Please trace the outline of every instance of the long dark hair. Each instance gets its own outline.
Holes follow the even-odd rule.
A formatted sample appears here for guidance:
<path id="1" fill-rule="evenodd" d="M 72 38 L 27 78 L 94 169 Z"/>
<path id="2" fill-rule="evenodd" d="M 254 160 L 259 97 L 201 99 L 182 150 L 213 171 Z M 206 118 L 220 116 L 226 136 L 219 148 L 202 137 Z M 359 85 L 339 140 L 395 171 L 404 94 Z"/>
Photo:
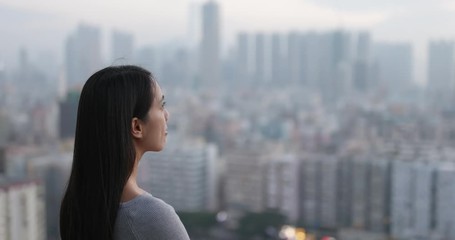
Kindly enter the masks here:
<path id="1" fill-rule="evenodd" d="M 132 172 L 136 156 L 131 131 L 131 120 L 135 117 L 147 122 L 147 114 L 154 98 L 155 80 L 150 72 L 137 66 L 116 66 L 102 69 L 91 76 L 84 85 L 80 98 L 78 108 L 73 160 L 71 174 L 66 191 L 62 201 L 60 213 L 60 232 L 62 240 L 100 239 L 107 240 L 113 238 L 113 231 L 123 189 Z"/>

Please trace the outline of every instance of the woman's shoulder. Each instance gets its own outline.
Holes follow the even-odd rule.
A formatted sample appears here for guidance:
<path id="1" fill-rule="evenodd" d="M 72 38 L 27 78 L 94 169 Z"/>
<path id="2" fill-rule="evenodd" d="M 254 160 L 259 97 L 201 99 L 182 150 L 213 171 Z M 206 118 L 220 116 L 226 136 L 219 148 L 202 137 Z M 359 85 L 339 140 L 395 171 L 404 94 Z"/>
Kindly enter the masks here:
<path id="1" fill-rule="evenodd" d="M 120 203 L 119 210 L 123 210 L 130 211 L 139 208 L 143 210 L 145 209 L 152 208 L 152 210 L 159 210 L 161 209 L 174 210 L 171 206 L 162 200 L 154 196 L 147 192 L 145 192 L 141 194 L 130 200 L 126 202 Z"/>
<path id="2" fill-rule="evenodd" d="M 144 192 L 143 194 L 139 195 L 131 200 L 120 204 L 119 209 L 119 215 L 124 214 L 128 215 L 131 220 L 137 221 L 144 220 L 145 222 L 149 222 L 153 220 L 161 221 L 166 220 L 170 220 L 175 217 L 179 220 L 174 208 L 162 200 L 158 198 L 151 195 L 150 193 Z"/>
<path id="3" fill-rule="evenodd" d="M 146 192 L 129 201 L 120 204 L 116 224 L 117 226 L 122 225 L 127 226 L 137 234 L 144 236 L 156 236 L 149 239 L 189 239 L 185 229 L 177 214 L 172 206 Z"/>

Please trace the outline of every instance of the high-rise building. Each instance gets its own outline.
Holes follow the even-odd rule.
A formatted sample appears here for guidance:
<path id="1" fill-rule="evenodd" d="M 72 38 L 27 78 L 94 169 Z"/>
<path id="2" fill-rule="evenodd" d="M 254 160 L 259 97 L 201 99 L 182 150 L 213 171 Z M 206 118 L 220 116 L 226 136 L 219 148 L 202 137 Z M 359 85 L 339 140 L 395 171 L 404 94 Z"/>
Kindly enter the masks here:
<path id="1" fill-rule="evenodd" d="M 407 160 L 400 160 L 392 162 L 391 180 L 391 190 L 390 215 L 391 219 L 390 232 L 392 237 L 397 238 L 416 238 L 429 236 L 431 225 L 431 216 L 432 170 L 431 165 L 422 162 L 418 162 Z"/>
<path id="2" fill-rule="evenodd" d="M 200 48 L 200 68 L 201 84 L 199 85 L 206 86 L 218 86 L 220 82 L 220 25 L 219 8 L 217 3 L 213 1 L 209 1 L 203 5 L 202 10 L 202 36 Z"/>
<path id="3" fill-rule="evenodd" d="M 455 202 L 455 189 L 453 188 L 453 184 L 455 180 L 455 167 L 453 163 L 445 162 L 447 163 L 442 163 L 435 169 L 434 180 L 434 207 L 435 205 L 434 213 L 434 217 L 433 221 L 434 229 L 437 235 L 441 236 L 441 239 L 455 239 L 455 208 L 453 208 L 453 202 Z"/>
<path id="4" fill-rule="evenodd" d="M 79 90 L 68 91 L 66 98 L 59 103 L 59 135 L 60 139 L 74 138 L 75 134 L 77 118 L 77 111 L 80 94 Z"/>
<path id="5" fill-rule="evenodd" d="M 157 197 L 162 199 L 171 205 L 178 211 L 204 211 L 202 210 L 216 211 L 218 207 L 218 202 L 217 195 L 218 191 L 217 148 L 211 144 L 202 144 L 189 148 L 177 147 L 179 148 L 168 148 L 159 153 L 148 153 L 144 155 L 139 172 L 138 181 L 145 189 Z"/>
<path id="6" fill-rule="evenodd" d="M 271 83 L 276 86 L 279 85 L 283 84 L 287 79 L 283 76 L 284 71 L 282 71 L 282 65 L 284 65 L 283 59 L 284 61 L 282 42 L 281 35 L 277 33 L 274 34 L 272 34 L 271 39 L 271 74 L 272 78 Z"/>
<path id="7" fill-rule="evenodd" d="M 412 177 L 413 173 L 412 168 L 412 162 L 397 161 L 392 163 L 392 168 L 391 175 L 392 179 L 391 192 L 391 220 L 390 233 L 393 237 L 402 238 L 407 238 L 411 237 L 412 232 L 411 231 L 412 206 L 411 185 L 413 180 Z"/>
<path id="8" fill-rule="evenodd" d="M 390 161 L 382 159 L 377 156 L 371 156 L 368 158 L 377 158 L 379 159 L 369 159 L 369 168 L 367 181 L 368 185 L 368 218 L 367 216 L 368 224 L 368 230 L 373 232 L 380 233 L 388 233 L 388 221 L 390 212 L 389 208 L 390 198 Z"/>
<path id="9" fill-rule="evenodd" d="M 8 86 L 7 80 L 5 67 L 3 62 L 0 59 L 0 109 L 4 106 L 6 105 L 7 99 L 7 95 L 9 95 Z"/>
<path id="10" fill-rule="evenodd" d="M 331 45 L 330 43 L 331 55 L 330 62 L 328 62 L 332 75 L 326 90 L 329 95 L 329 100 L 333 101 L 349 93 L 352 87 L 352 67 L 351 63 L 352 59 L 351 40 L 351 33 L 339 30 L 332 33 L 330 37 Z"/>
<path id="11" fill-rule="evenodd" d="M 317 180 L 319 192 L 318 205 L 319 203 L 318 212 L 320 213 L 319 220 L 320 227 L 333 229 L 337 228 L 337 210 L 336 206 L 337 202 L 337 179 L 338 159 L 332 155 L 324 156 L 318 160 L 320 165 L 320 173 Z"/>
<path id="12" fill-rule="evenodd" d="M 303 158 L 301 165 L 300 192 L 300 214 L 304 224 L 310 227 L 337 228 L 337 170 L 338 166 L 337 160 L 334 156 L 318 155 L 311 155 Z"/>
<path id="13" fill-rule="evenodd" d="M 226 154 L 224 158 L 225 160 L 225 194 L 224 194 L 227 207 L 229 209 L 258 212 L 265 210 L 266 204 L 265 198 L 266 194 L 266 180 L 264 172 L 266 168 L 266 161 L 267 161 L 261 153 L 253 150 L 237 150 Z"/>
<path id="14" fill-rule="evenodd" d="M 46 74 L 39 70 L 31 60 L 30 62 L 29 51 L 23 47 L 19 52 L 19 69 L 12 74 L 11 79 L 12 86 L 15 90 L 16 97 L 26 97 L 29 101 L 28 107 L 32 105 L 31 103 L 34 103 L 39 100 L 47 97 L 53 92 L 49 90 L 53 87 L 48 83 L 49 81 L 46 76 Z M 25 106 L 21 106 L 22 109 Z"/>
<path id="15" fill-rule="evenodd" d="M 239 33 L 237 36 L 237 48 L 236 67 L 237 77 L 236 75 L 236 80 L 240 82 L 242 85 L 249 81 L 250 73 L 250 58 L 249 51 L 250 49 L 249 44 L 249 40 L 248 42 L 249 36 L 245 33 Z"/>
<path id="16" fill-rule="evenodd" d="M 46 239 L 46 226 L 44 200 L 44 188 L 41 182 L 29 180 L 15 180 L 3 178 L 0 181 L 0 239 L 19 240 L 25 239 L 32 240 L 42 240 Z"/>
<path id="17" fill-rule="evenodd" d="M 338 98 L 340 94 L 340 88 L 342 84 L 342 80 L 339 76 L 343 71 L 340 70 L 346 70 L 345 65 L 344 57 L 347 54 L 343 54 L 345 50 L 343 50 L 344 48 L 343 34 L 339 33 L 336 36 L 333 32 L 321 34 L 317 37 L 318 41 L 317 43 L 318 67 L 318 73 L 317 86 L 321 94 L 322 98 L 325 102 L 332 102 Z M 340 36 L 336 38 L 334 37 L 340 35 Z M 339 49 L 336 51 L 333 49 Z M 335 59 L 337 55 L 337 61 Z"/>
<path id="18" fill-rule="evenodd" d="M 266 50 L 265 39 L 265 35 L 261 33 L 257 33 L 255 37 L 255 80 L 256 84 L 264 84 L 264 82 L 266 78 Z"/>
<path id="19" fill-rule="evenodd" d="M 293 86 L 297 86 L 301 84 L 302 80 L 301 73 L 302 75 L 301 67 L 302 69 L 301 52 L 301 35 L 295 32 L 291 32 L 288 36 L 287 52 L 288 62 L 289 80 L 288 78 L 289 83 L 293 85 Z"/>
<path id="20" fill-rule="evenodd" d="M 299 194 L 298 188 L 299 176 L 299 172 L 298 161 L 296 157 L 291 155 L 287 155 L 283 156 L 277 156 L 267 161 L 267 167 L 266 181 L 267 195 L 266 199 L 267 203 L 267 208 L 278 209 L 283 215 L 287 216 L 289 221 L 293 222 L 297 221 L 299 214 L 298 204 Z"/>
<path id="21" fill-rule="evenodd" d="M 371 37 L 370 33 L 365 31 L 366 32 L 362 32 L 358 33 L 357 37 L 357 41 L 356 46 L 357 44 L 356 51 L 356 58 L 362 60 L 369 60 L 371 57 Z"/>
<path id="22" fill-rule="evenodd" d="M 351 188 L 351 223 L 354 228 L 365 229 L 367 228 L 368 221 L 367 216 L 368 218 L 368 188 L 369 188 L 367 179 L 369 167 L 367 159 L 364 157 L 357 157 L 352 160 L 351 165 L 352 169 Z"/>
<path id="23" fill-rule="evenodd" d="M 311 227 L 318 227 L 319 223 L 318 218 L 319 213 L 317 212 L 318 208 L 318 193 L 320 190 L 318 187 L 318 176 L 320 176 L 319 171 L 318 160 L 311 156 L 303 158 L 301 165 L 301 170 L 300 193 L 300 215 L 303 222 L 306 226 Z"/>
<path id="24" fill-rule="evenodd" d="M 428 77 L 427 81 L 428 91 L 429 102 L 434 105 L 445 106 L 449 105 L 450 106 L 455 99 L 455 42 L 447 42 L 441 41 L 439 42 L 430 42 L 428 48 Z"/>
<path id="25" fill-rule="evenodd" d="M 66 67 L 67 86 L 70 88 L 77 86 L 82 86 L 88 78 L 91 75 L 100 68 L 102 64 L 101 51 L 101 42 L 100 29 L 97 27 L 91 26 L 84 24 L 80 24 L 74 33 L 73 33 L 67 38 L 65 55 Z"/>
<path id="26" fill-rule="evenodd" d="M 6 145 L 8 138 L 9 130 L 8 126 L 9 124 L 9 120 L 7 115 L 5 111 L 0 107 L 0 147 Z"/>
<path id="27" fill-rule="evenodd" d="M 300 44 L 301 44 L 300 53 L 299 51 L 301 61 L 300 72 L 302 84 L 314 90 L 319 89 L 320 79 L 321 79 L 320 74 L 321 71 L 326 71 L 325 64 L 321 60 L 321 51 L 320 40 L 321 36 L 318 34 L 310 32 L 305 34 L 301 36 Z"/>
<path id="28" fill-rule="evenodd" d="M 433 173 L 434 163 L 427 163 L 419 161 L 415 163 L 414 168 L 414 178 L 413 182 L 415 190 L 414 191 L 414 199 L 413 210 L 415 213 L 413 217 L 413 228 L 415 236 L 419 238 L 424 238 L 430 235 L 431 231 L 432 207 L 432 197 Z"/>
<path id="29" fill-rule="evenodd" d="M 354 65 L 353 82 L 353 86 L 357 91 L 364 92 L 371 88 L 374 83 L 370 82 L 372 81 L 371 75 L 372 73 L 371 60 L 371 38 L 369 32 L 362 32 L 358 34 L 357 43 L 357 48 L 356 57 Z"/>
<path id="30" fill-rule="evenodd" d="M 120 64 L 128 64 L 132 62 L 133 61 L 134 43 L 134 38 L 132 34 L 126 32 L 118 31 L 117 30 L 112 33 L 112 45 L 111 60 L 114 65 L 118 60 Z"/>
<path id="31" fill-rule="evenodd" d="M 344 228 L 351 228 L 351 211 L 352 203 L 351 205 L 352 193 L 351 195 L 352 189 L 351 185 L 352 179 L 352 156 L 341 156 L 338 169 L 337 189 L 338 203 L 337 201 L 338 217 L 338 221 L 339 227 Z"/>
<path id="32" fill-rule="evenodd" d="M 2 145 L 0 145 L 0 174 L 5 174 L 6 172 L 6 147 L 5 147 Z"/>
<path id="33" fill-rule="evenodd" d="M 197 44 L 199 43 L 200 33 L 201 24 L 199 23 L 201 22 L 200 15 L 201 11 L 200 4 L 196 2 L 190 2 L 189 7 L 189 9 L 187 21 L 187 34 L 186 39 L 187 37 L 186 46 L 189 48 L 197 48 Z"/>
<path id="34" fill-rule="evenodd" d="M 357 156 L 344 156 L 339 164 L 338 174 L 338 223 L 340 227 L 348 228 L 352 227 L 359 230 L 381 233 L 386 233 L 388 230 L 389 204 L 390 180 L 390 172 L 389 161 L 380 158 L 374 155 L 361 155 Z"/>
<path id="35" fill-rule="evenodd" d="M 50 154 L 43 155 L 36 157 L 29 157 L 27 166 L 29 173 L 29 177 L 36 179 L 40 179 L 46 190 L 44 195 L 45 205 L 45 211 L 47 234 L 48 239 L 60 239 L 59 228 L 59 217 L 61 200 L 62 200 L 66 185 L 70 175 L 73 154 L 72 152 L 60 153 L 53 152 Z"/>
<path id="36" fill-rule="evenodd" d="M 374 45 L 373 50 L 373 58 L 377 65 L 378 83 L 373 83 L 388 91 L 392 95 L 401 94 L 413 84 L 413 53 L 411 44 L 405 43 L 379 43 Z"/>

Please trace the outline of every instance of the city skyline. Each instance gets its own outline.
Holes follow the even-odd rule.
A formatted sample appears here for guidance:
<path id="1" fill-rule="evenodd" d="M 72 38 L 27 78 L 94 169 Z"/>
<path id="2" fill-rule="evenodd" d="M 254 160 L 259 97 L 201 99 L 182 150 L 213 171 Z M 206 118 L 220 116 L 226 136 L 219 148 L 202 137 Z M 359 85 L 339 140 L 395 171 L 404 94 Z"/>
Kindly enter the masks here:
<path id="1" fill-rule="evenodd" d="M 27 232 L 18 230 L 43 212 L 40 207 L 45 204 L 44 220 L 27 233 L 45 232 L 49 240 L 59 239 L 59 208 L 71 169 L 78 109 L 82 85 L 91 74 L 106 65 L 134 64 L 150 70 L 166 96 L 166 109 L 170 114 L 166 147 L 159 153 L 144 153 L 138 171 L 139 186 L 172 206 L 180 216 L 192 239 L 238 239 L 232 236 L 276 235 L 283 224 L 299 227 L 319 240 L 331 236 L 341 240 L 402 238 L 407 239 L 455 239 L 455 210 L 449 209 L 455 200 L 453 185 L 455 176 L 455 35 L 447 38 L 434 33 L 448 25 L 435 25 L 432 32 L 423 26 L 418 32 L 396 23 L 403 36 L 415 33 L 435 37 L 430 39 L 413 38 L 399 39 L 398 35 L 390 35 L 388 40 L 378 36 L 377 28 L 411 4 L 408 16 L 441 8 L 451 8 L 450 1 L 436 0 L 430 4 L 422 0 L 385 0 L 374 7 L 359 0 L 346 0 L 342 5 L 330 0 L 285 0 L 276 6 L 253 0 L 241 4 L 237 2 L 174 0 L 163 3 L 138 1 L 125 3 L 114 0 L 112 4 L 103 2 L 55 3 L 45 0 L 40 5 L 22 0 L 6 5 L 0 0 L 0 18 L 11 19 L 0 23 L 3 38 L 0 45 L 0 175 L 12 180 L 35 179 L 41 184 L 29 191 L 0 191 L 0 238 L 11 239 L 1 228 L 9 229 L 18 236 Z M 259 219 L 282 220 L 248 230 Z M 136 16 L 112 19 L 114 13 L 133 13 L 139 8 Z M 430 83 L 425 87 L 416 85 L 417 74 Z M 2 209 L 9 201 L 17 203 L 7 215 Z M 196 223 L 199 217 L 207 218 L 211 223 Z M 306 23 L 293 30 L 292 21 Z M 32 210 L 20 211 L 24 201 Z M 423 18 L 411 25 L 416 28 L 427 18 Z M 154 24 L 147 14 L 160 20 Z M 152 42 L 145 34 L 157 37 Z M 106 120 L 116 122 L 116 115 Z"/>
<path id="2" fill-rule="evenodd" d="M 305 1 L 289 0 L 285 3 L 250 1 L 246 2 L 234 1 L 216 1 L 220 6 L 221 42 L 224 52 L 235 43 L 237 33 L 242 31 L 270 33 L 274 32 L 283 33 L 291 31 L 327 31 L 340 28 L 350 31 L 365 30 L 370 31 L 374 39 L 380 41 L 409 42 L 415 47 L 416 71 L 416 82 L 421 84 L 425 82 L 426 70 L 426 60 L 428 41 L 439 39 L 450 40 L 455 38 L 455 31 L 445 28 L 447 22 L 455 19 L 455 4 L 446 0 L 430 1 L 412 1 L 405 0 L 397 1 L 384 1 L 374 5 L 353 0 L 338 4 L 334 1 Z M 116 30 L 127 31 L 134 34 L 137 46 L 151 45 L 160 46 L 172 44 L 181 44 L 194 43 L 199 33 L 200 23 L 198 6 L 206 1 L 177 0 L 168 2 L 148 1 L 138 1 L 131 3 L 97 1 L 93 3 L 89 1 L 79 1 L 75 3 L 62 3 L 48 0 L 35 3 L 23 0 L 12 2 L 0 0 L 0 29 L 4 35 L 3 44 L 0 48 L 0 62 L 10 67 L 18 61 L 7 60 L 17 58 L 17 53 L 22 47 L 30 50 L 35 59 L 50 55 L 58 60 L 62 59 L 65 38 L 81 22 L 98 26 L 102 29 L 102 55 L 107 55 L 110 48 L 108 44 L 110 33 Z M 130 18 L 117 17 L 126 11 L 132 14 Z"/>

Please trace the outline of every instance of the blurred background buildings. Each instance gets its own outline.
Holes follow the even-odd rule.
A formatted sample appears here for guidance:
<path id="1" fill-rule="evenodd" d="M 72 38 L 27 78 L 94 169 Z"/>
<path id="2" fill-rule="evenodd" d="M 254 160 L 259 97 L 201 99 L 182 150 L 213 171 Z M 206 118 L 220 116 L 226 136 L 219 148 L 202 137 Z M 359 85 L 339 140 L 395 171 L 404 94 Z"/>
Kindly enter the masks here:
<path id="1" fill-rule="evenodd" d="M 146 153 L 140 163 L 139 183 L 147 191 L 169 203 L 180 213 L 215 213 L 218 223 L 192 235 L 194 239 L 236 239 L 247 216 L 271 212 L 284 217 L 283 223 L 304 228 L 309 239 L 324 239 L 323 235 L 347 239 L 455 239 L 455 135 L 455 56 L 453 40 L 437 39 L 427 41 L 426 85 L 416 84 L 416 47 L 410 42 L 377 41 L 369 31 L 347 29 L 274 32 L 258 31 L 239 31 L 224 54 L 222 31 L 222 5 L 214 1 L 190 5 L 190 37 L 182 42 L 159 46 L 139 44 L 133 32 L 117 29 L 109 32 L 110 49 L 103 47 L 102 33 L 106 29 L 93 24 L 81 23 L 71 31 L 63 44 L 63 62 L 56 64 L 45 58 L 38 61 L 31 60 L 26 46 L 18 51 L 19 62 L 15 68 L 0 67 L 0 239 L 58 239 L 58 214 L 60 201 L 70 172 L 78 100 L 83 84 L 92 73 L 105 66 L 123 64 L 137 64 L 151 70 L 164 89 L 170 112 L 168 145 L 162 153 Z M 249 237 L 276 239 L 279 229 L 272 224 Z"/>

